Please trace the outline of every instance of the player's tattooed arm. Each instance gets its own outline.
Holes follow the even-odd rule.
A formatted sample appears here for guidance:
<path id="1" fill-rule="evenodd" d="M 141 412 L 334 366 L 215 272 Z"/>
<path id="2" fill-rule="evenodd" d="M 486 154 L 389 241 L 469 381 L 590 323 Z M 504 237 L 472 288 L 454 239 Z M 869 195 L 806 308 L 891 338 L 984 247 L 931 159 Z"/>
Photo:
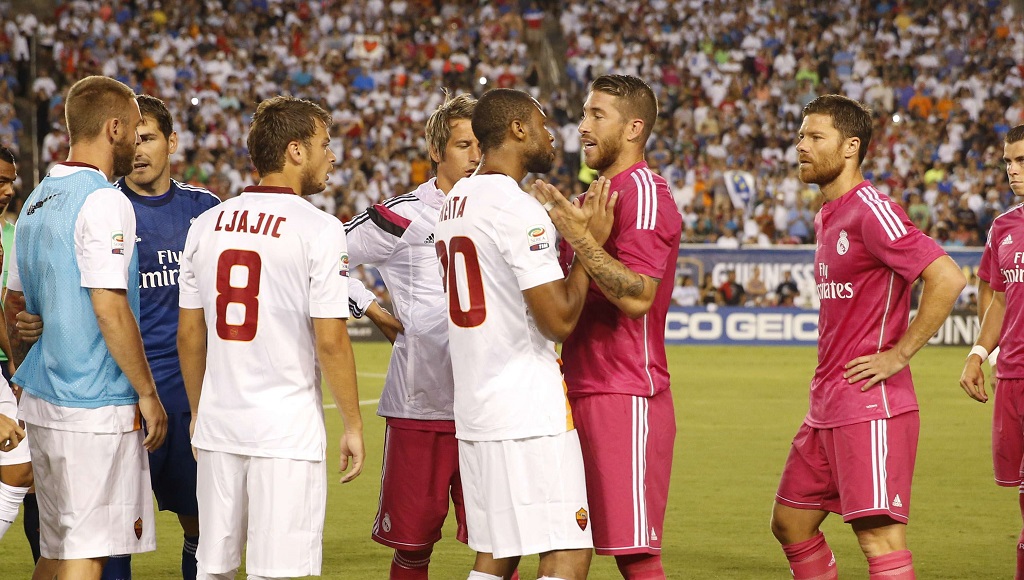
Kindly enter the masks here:
<path id="1" fill-rule="evenodd" d="M 608 297 L 621 299 L 628 297 L 636 298 L 642 296 L 647 283 L 647 279 L 653 280 L 655 285 L 660 281 L 634 272 L 612 257 L 601 247 L 596 245 L 586 238 L 579 238 L 570 241 L 580 261 L 587 270 L 591 277 Z"/>

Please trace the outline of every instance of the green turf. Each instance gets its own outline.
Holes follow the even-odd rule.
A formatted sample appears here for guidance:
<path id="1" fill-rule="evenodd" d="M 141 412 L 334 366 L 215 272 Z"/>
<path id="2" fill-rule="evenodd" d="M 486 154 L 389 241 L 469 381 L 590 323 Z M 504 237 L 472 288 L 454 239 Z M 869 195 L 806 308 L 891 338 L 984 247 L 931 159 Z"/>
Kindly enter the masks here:
<path id="1" fill-rule="evenodd" d="M 806 410 L 807 384 L 816 358 L 813 348 L 676 347 L 669 349 L 679 430 L 664 540 L 664 561 L 669 578 L 718 579 L 789 579 L 785 558 L 768 529 L 770 507 L 788 446 Z M 926 347 L 916 358 L 913 366 L 922 407 L 922 424 L 909 539 L 920 579 L 967 579 L 1008 578 L 1013 576 L 1016 539 L 1020 529 L 1016 490 L 999 489 L 992 481 L 989 446 L 990 406 L 970 402 L 957 385 L 965 348 Z M 378 492 L 383 421 L 374 416 L 374 405 L 363 407 L 369 456 L 363 476 L 342 487 L 332 474 L 324 547 L 324 578 L 386 579 L 391 552 L 368 539 Z M 135 579 L 177 579 L 181 538 L 174 518 L 162 513 L 158 519 L 158 551 L 135 558 Z M 866 565 L 850 529 L 832 515 L 824 526 L 843 578 L 867 578 Z M 473 560 L 469 549 L 453 540 L 453 528 L 448 525 L 431 564 L 434 579 L 464 579 Z M 362 399 L 375 399 L 379 393 L 389 350 L 384 344 L 356 344 Z M 0 545 L 1 578 L 21 579 L 30 576 L 30 556 L 18 522 Z M 340 424 L 336 410 L 327 410 L 332 447 L 329 472 L 337 469 L 336 447 Z M 597 579 L 618 578 L 612 560 L 596 557 L 589 577 Z M 536 558 L 526 558 L 521 567 L 523 580 L 535 578 Z"/>

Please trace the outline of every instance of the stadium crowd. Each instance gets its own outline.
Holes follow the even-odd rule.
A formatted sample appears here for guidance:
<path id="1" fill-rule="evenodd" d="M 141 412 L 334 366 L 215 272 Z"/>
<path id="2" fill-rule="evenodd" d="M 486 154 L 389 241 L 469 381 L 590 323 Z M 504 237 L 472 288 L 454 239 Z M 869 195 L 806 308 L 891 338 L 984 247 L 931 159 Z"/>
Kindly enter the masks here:
<path id="1" fill-rule="evenodd" d="M 1023 84 L 1024 32 L 1010 24 L 1018 18 L 1008 0 L 929 2 L 834 2 L 653 0 L 642 4 L 615 0 L 557 3 L 500 0 L 457 3 L 424 1 L 184 0 L 165 4 L 110 0 L 63 1 L 50 17 L 13 13 L 9 4 L 0 3 L 0 142 L 28 153 L 29 132 L 14 113 L 15 96 L 37 103 L 42 172 L 68 152 L 61 104 L 72 82 L 89 74 L 106 74 L 166 101 L 178 123 L 180 144 L 171 174 L 228 198 L 255 181 L 243 142 L 257 102 L 281 93 L 318 100 L 334 113 L 333 146 L 340 156 L 327 190 L 312 202 L 344 220 L 376 202 L 424 181 L 431 167 L 422 136 L 425 115 L 442 101 L 442 89 L 479 94 L 497 85 L 531 90 L 546 108 L 561 151 L 551 179 L 565 191 L 580 190 L 579 145 L 575 110 L 588 82 L 605 71 L 640 75 L 655 87 L 662 109 L 646 158 L 670 183 L 685 221 L 683 241 L 735 246 L 810 243 L 819 196 L 797 179 L 795 145 L 802 106 L 821 93 L 838 92 L 863 101 L 874 109 L 876 126 L 865 176 L 904 205 L 914 222 L 944 245 L 980 245 L 991 222 L 1013 199 L 1001 176 L 1001 138 L 1009 128 L 1024 121 L 1024 107 L 1013 97 Z M 540 94 L 537 65 L 525 39 L 546 17 L 557 20 L 565 37 L 568 87 L 553 94 Z M 38 46 L 38 69 L 31 77 L 28 47 Z"/>

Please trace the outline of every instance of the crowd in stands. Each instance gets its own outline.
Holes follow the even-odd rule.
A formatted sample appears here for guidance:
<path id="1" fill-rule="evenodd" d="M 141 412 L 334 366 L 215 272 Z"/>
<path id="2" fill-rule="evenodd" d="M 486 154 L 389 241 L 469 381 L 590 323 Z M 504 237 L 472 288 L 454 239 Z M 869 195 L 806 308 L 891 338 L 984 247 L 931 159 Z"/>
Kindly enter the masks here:
<path id="1" fill-rule="evenodd" d="M 430 165 L 423 138 L 424 119 L 444 97 L 443 90 L 478 93 L 495 86 L 530 89 L 544 106 L 561 152 L 552 179 L 566 192 L 582 190 L 575 100 L 583 101 L 588 81 L 605 72 L 636 74 L 652 83 L 662 107 L 646 158 L 669 181 L 685 221 L 684 241 L 726 246 L 811 243 L 819 195 L 797 179 L 795 145 L 803 105 L 821 93 L 838 92 L 868 103 L 876 113 L 875 133 L 865 166 L 866 176 L 901 203 L 918 226 L 946 245 L 981 245 L 991 220 L 1012 202 L 1001 163 L 1003 133 L 1024 121 L 1024 107 L 1018 98 L 1024 64 L 1024 33 L 1009 0 L 815 2 L 808 0 L 676 0 L 567 2 L 378 0 L 181 0 L 161 3 L 124 0 L 59 1 L 53 15 L 16 14 L 0 1 L 0 141 L 26 154 L 32 139 L 12 107 L 17 96 L 35 104 L 42 169 L 67 155 L 61 102 L 72 82 L 88 74 L 106 74 L 166 101 L 176 121 L 179 143 L 172 175 L 228 197 L 254 181 L 245 146 L 248 121 L 259 100 L 281 93 L 317 100 L 334 113 L 334 150 L 340 158 L 326 191 L 312 202 L 344 220 L 383 198 L 410 190 L 428 177 Z M 540 95 L 538 71 L 524 40 L 546 17 L 559 22 L 567 45 L 568 88 Z M 28 64 L 31 49 L 39 56 L 34 76 Z"/>

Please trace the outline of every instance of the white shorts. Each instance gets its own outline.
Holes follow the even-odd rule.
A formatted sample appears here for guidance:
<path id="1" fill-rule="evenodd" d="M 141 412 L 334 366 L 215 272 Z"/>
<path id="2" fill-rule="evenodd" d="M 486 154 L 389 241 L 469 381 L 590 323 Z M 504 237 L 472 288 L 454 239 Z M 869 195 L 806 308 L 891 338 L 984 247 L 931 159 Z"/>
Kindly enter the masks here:
<path id="1" fill-rule="evenodd" d="M 202 571 L 212 574 L 225 574 L 240 567 L 243 545 L 248 542 L 246 568 L 248 574 L 275 578 L 317 576 L 321 574 L 324 523 L 326 507 L 326 462 L 248 456 L 198 449 L 197 497 L 200 515 L 200 539 L 196 556 Z"/>
<path id="2" fill-rule="evenodd" d="M 4 452 L 0 451 L 0 466 L 17 465 L 27 463 L 31 461 L 29 442 L 27 437 L 19 443 L 19 446 L 8 452 Z M 13 392 L 5 381 L 0 380 L 0 414 L 4 415 L 16 421 L 18 417 L 18 404 Z"/>
<path id="3" fill-rule="evenodd" d="M 144 436 L 141 430 L 123 433 L 88 433 L 57 430 L 30 424 L 28 428 L 34 440 L 33 472 L 39 509 L 41 555 L 51 559 L 78 559 L 155 551 L 155 521 L 147 451 L 142 444 Z"/>
<path id="4" fill-rule="evenodd" d="M 577 432 L 573 430 L 558 435 L 506 441 L 459 441 L 459 455 L 465 502 L 470 547 L 478 552 L 491 553 L 496 558 L 536 554 L 554 550 L 587 549 L 593 546 L 581 449 Z"/>

